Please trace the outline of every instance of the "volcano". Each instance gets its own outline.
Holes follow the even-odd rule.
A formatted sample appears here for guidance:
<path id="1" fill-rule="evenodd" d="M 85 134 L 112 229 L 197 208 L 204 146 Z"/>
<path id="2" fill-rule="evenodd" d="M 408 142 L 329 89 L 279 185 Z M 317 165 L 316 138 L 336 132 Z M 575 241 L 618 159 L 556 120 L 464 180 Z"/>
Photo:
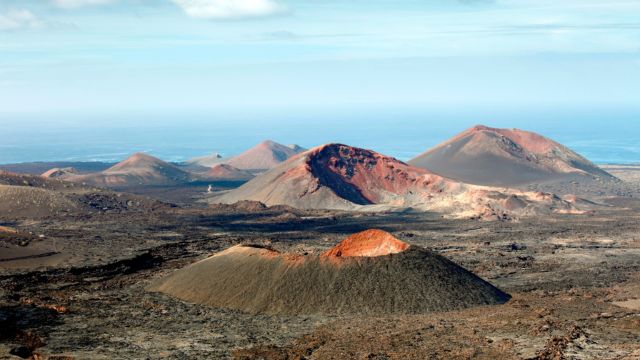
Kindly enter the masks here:
<path id="1" fill-rule="evenodd" d="M 294 157 L 277 167 L 257 177 L 236 189 L 211 199 L 212 203 L 233 203 L 245 200 L 258 201 L 268 205 L 287 205 L 298 208 L 309 209 L 368 210 L 384 210 L 396 208 L 413 208 L 423 210 L 433 210 L 460 216 L 498 217 L 545 212 L 571 212 L 575 210 L 571 204 L 551 194 L 528 192 L 469 185 L 434 174 L 426 170 L 411 166 L 396 159 L 372 151 L 339 144 L 328 144 L 313 149 Z"/>
<path id="2" fill-rule="evenodd" d="M 585 177 L 607 179 L 615 178 L 572 150 L 550 139 L 534 133 L 516 129 L 498 129 L 480 125 L 469 129 L 409 161 L 411 165 L 429 170 L 445 177 L 468 183 L 495 186 L 518 186 L 532 183 Z"/>
<path id="3" fill-rule="evenodd" d="M 268 140 L 267 140 L 240 154 L 225 161 L 224 163 L 243 170 L 262 171 L 273 168 L 293 156 L 299 153 L 303 149 L 296 145 L 287 146 Z"/>
<path id="4" fill-rule="evenodd" d="M 184 184 L 191 180 L 190 174 L 174 165 L 144 153 L 136 153 L 125 160 L 101 172 L 83 175 L 70 176 L 66 177 L 66 180 L 97 186 L 114 187 L 126 187 L 144 185 L 162 186 Z"/>
<path id="5" fill-rule="evenodd" d="M 251 313 L 286 314 L 412 314 L 459 309 L 483 305 L 497 305 L 508 301 L 509 295 L 445 258 L 426 249 L 408 245 L 379 229 L 350 237 L 322 255 L 300 255 L 281 253 L 269 248 L 254 246 L 238 245 L 206 259 L 195 263 L 151 284 L 147 290 L 165 293 L 189 302 L 224 308 L 235 309 Z"/>

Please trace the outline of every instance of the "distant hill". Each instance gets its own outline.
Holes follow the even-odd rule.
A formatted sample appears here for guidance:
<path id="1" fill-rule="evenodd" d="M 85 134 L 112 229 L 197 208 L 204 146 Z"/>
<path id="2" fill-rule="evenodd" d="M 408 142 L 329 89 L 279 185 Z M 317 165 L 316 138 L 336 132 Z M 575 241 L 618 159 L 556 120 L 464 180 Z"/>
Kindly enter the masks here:
<path id="1" fill-rule="evenodd" d="M 257 172 L 261 172 L 274 167 L 291 157 L 301 152 L 305 151 L 305 149 L 295 144 L 289 145 L 283 145 L 270 140 L 266 140 L 238 155 L 232 157 L 224 158 L 219 154 L 215 154 L 191 159 L 183 163 L 186 168 L 201 172 L 196 166 L 203 167 L 212 167 L 218 164 L 225 164 L 237 169 Z"/>
<path id="2" fill-rule="evenodd" d="M 46 178 L 63 179 L 67 177 L 72 176 L 79 174 L 79 173 L 75 168 L 71 167 L 66 167 L 68 168 L 53 168 L 43 173 L 41 176 Z"/>
<path id="3" fill-rule="evenodd" d="M 239 169 L 227 164 L 217 164 L 210 169 L 206 174 L 207 179 L 220 180 L 248 180 L 254 177 L 252 173 L 248 171 Z"/>
<path id="4" fill-rule="evenodd" d="M 191 180 L 191 175 L 187 172 L 181 169 L 176 166 L 144 153 L 137 153 L 124 160 L 101 172 L 91 174 L 71 176 L 66 178 L 67 180 L 86 184 L 94 186 L 109 187 L 125 187 L 145 185 L 176 185 L 186 183 Z"/>
<path id="5" fill-rule="evenodd" d="M 285 145 L 294 151 L 294 152 L 299 153 L 306 151 L 307 149 L 304 148 L 296 144 L 287 144 L 289 145 Z"/>
<path id="6" fill-rule="evenodd" d="M 586 176 L 614 180 L 612 176 L 585 158 L 566 147 L 550 139 L 534 133 L 516 129 L 497 129 L 479 125 L 469 129 L 409 161 L 410 165 L 425 169 L 446 177 L 467 183 L 497 186 L 515 186 L 537 182 Z"/>
<path id="7" fill-rule="evenodd" d="M 217 153 L 212 153 L 214 154 L 193 158 L 187 161 L 183 164 L 186 166 L 192 166 L 194 165 L 208 168 L 221 163 L 225 160 L 221 154 Z"/>
<path id="8" fill-rule="evenodd" d="M 303 149 L 295 145 L 291 147 L 267 140 L 244 152 L 224 162 L 224 163 L 239 169 L 248 170 L 264 170 L 273 168 L 298 153 Z"/>
<path id="9" fill-rule="evenodd" d="M 296 208 L 353 210 L 366 206 L 370 210 L 382 210 L 394 208 L 411 208 L 435 211 L 469 217 L 497 218 L 545 212 L 573 212 L 577 210 L 570 204 L 550 194 L 540 193 L 530 193 L 514 190 L 507 190 L 463 184 L 406 164 L 396 159 L 372 151 L 339 144 L 328 144 L 313 149 L 294 157 L 236 189 L 211 199 L 213 203 L 233 203 L 246 200 L 262 202 L 267 205 L 288 205 Z"/>

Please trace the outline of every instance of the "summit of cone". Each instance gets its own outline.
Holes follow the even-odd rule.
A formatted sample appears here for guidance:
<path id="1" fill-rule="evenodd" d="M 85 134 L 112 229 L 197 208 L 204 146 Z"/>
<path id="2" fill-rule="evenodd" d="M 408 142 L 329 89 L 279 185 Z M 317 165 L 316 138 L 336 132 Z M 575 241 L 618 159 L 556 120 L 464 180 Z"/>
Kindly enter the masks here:
<path id="1" fill-rule="evenodd" d="M 373 257 L 399 253 L 408 249 L 410 245 L 399 240 L 389 233 L 385 231 L 377 229 L 370 229 L 352 235 L 348 237 L 331 249 L 322 254 L 323 256 L 330 257 Z"/>

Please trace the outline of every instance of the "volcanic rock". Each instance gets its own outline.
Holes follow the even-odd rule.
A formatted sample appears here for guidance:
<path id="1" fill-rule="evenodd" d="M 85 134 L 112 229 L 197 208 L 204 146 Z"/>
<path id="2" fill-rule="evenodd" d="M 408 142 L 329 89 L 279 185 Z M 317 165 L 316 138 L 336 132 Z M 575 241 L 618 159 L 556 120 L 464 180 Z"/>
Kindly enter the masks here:
<path id="1" fill-rule="evenodd" d="M 478 125 L 429 150 L 409 161 L 411 165 L 429 170 L 445 177 L 473 184 L 497 186 L 517 186 L 525 184 L 561 179 L 588 177 L 594 177 L 611 180 L 615 178 L 585 158 L 559 143 L 535 133 L 516 129 L 499 129 Z"/>
<path id="2" fill-rule="evenodd" d="M 472 306 L 501 304 L 510 299 L 508 295 L 473 274 L 441 256 L 425 249 L 407 245 L 380 230 L 354 236 L 322 255 L 297 255 L 281 253 L 265 247 L 238 245 L 189 266 L 151 284 L 147 290 L 165 293 L 186 301 L 216 307 L 235 309 L 253 313 L 284 314 L 411 314 L 467 308 Z"/>

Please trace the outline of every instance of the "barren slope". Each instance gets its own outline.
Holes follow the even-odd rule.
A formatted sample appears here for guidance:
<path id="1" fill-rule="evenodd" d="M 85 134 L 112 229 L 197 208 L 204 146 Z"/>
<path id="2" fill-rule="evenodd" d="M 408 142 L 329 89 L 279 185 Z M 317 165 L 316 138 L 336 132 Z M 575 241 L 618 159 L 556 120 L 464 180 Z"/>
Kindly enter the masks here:
<path id="1" fill-rule="evenodd" d="M 516 186 L 536 182 L 540 182 L 566 178 L 594 177 L 606 179 L 615 179 L 610 175 L 585 158 L 557 142 L 534 133 L 515 129 L 499 129 L 482 126 L 476 126 L 433 148 L 409 161 L 411 165 L 426 169 L 443 176 L 468 183 L 498 186 Z"/>

